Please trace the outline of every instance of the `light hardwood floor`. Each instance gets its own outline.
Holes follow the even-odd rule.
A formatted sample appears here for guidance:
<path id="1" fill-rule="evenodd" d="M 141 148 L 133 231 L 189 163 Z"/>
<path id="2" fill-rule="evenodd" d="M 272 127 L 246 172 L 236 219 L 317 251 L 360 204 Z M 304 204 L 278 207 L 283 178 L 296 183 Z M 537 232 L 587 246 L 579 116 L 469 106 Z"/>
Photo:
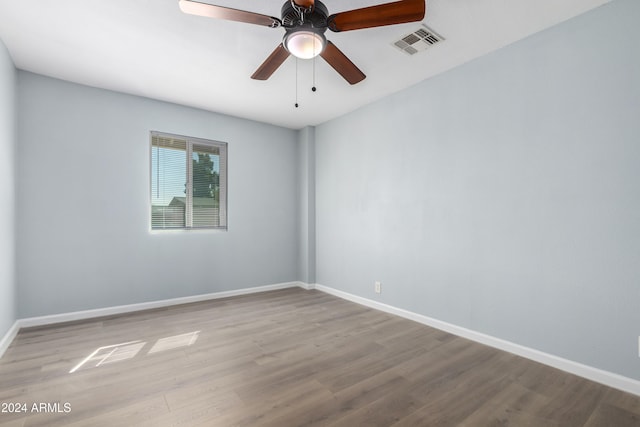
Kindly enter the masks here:
<path id="1" fill-rule="evenodd" d="M 86 321 L 22 330 L 0 361 L 0 403 L 25 403 L 27 413 L 0 413 L 0 426 L 301 426 L 305 425 L 340 426 L 588 426 L 640 426 L 640 398 L 389 314 L 383 313 L 316 291 L 288 289 Z M 32 412 L 33 404 L 49 403 L 48 412 Z"/>

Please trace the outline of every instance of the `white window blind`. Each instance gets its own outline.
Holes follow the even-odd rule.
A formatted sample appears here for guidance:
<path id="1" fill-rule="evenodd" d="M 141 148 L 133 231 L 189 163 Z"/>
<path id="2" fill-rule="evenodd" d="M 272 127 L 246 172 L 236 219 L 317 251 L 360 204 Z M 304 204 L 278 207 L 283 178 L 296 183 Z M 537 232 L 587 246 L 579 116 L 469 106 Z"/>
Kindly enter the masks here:
<path id="1" fill-rule="evenodd" d="M 151 132 L 151 229 L 227 228 L 226 206 L 227 144 L 219 142 L 155 132 Z"/>

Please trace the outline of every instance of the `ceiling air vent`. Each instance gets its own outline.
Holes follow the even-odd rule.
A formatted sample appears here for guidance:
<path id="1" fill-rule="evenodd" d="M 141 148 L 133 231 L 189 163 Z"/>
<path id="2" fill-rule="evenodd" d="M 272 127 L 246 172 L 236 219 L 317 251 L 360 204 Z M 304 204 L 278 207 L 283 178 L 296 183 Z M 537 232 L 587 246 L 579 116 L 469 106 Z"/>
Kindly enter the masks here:
<path id="1" fill-rule="evenodd" d="M 423 26 L 411 33 L 405 35 L 398 40 L 392 43 L 397 48 L 410 55 L 413 55 L 445 40 L 444 38 L 426 26 L 424 24 Z"/>

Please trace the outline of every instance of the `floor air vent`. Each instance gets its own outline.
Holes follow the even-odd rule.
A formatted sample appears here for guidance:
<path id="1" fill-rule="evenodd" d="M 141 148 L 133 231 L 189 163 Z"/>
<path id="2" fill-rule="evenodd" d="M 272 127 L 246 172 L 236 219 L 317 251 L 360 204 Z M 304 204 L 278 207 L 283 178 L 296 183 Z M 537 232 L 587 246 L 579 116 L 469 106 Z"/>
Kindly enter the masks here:
<path id="1" fill-rule="evenodd" d="M 445 40 L 444 38 L 429 28 L 423 25 L 423 26 L 411 33 L 405 35 L 398 40 L 392 43 L 397 48 L 410 55 L 413 55 Z"/>

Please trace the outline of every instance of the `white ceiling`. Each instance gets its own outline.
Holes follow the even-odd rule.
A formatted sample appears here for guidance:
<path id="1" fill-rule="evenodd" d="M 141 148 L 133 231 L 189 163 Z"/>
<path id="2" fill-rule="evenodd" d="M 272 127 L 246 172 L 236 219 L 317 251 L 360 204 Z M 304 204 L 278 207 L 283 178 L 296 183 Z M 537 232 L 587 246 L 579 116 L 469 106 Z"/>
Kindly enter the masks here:
<path id="1" fill-rule="evenodd" d="M 296 59 L 290 56 L 268 81 L 255 81 L 249 77 L 280 42 L 285 30 L 182 14 L 176 0 L 0 0 L 0 37 L 8 49 L 17 68 L 74 82 L 181 104 L 296 129 L 324 122 L 589 10 L 612 0 L 427 0 L 427 13 L 423 22 L 447 40 L 412 57 L 392 47 L 392 42 L 420 27 L 420 23 L 415 23 L 337 33 L 327 32 L 327 38 L 335 43 L 368 77 L 362 82 L 352 87 L 319 57 L 315 61 L 315 77 L 316 93 L 312 92 L 314 60 L 298 60 L 296 109 Z M 215 4 L 278 17 L 284 0 L 200 0 Z M 382 3 L 386 0 L 323 0 L 331 13 Z"/>

